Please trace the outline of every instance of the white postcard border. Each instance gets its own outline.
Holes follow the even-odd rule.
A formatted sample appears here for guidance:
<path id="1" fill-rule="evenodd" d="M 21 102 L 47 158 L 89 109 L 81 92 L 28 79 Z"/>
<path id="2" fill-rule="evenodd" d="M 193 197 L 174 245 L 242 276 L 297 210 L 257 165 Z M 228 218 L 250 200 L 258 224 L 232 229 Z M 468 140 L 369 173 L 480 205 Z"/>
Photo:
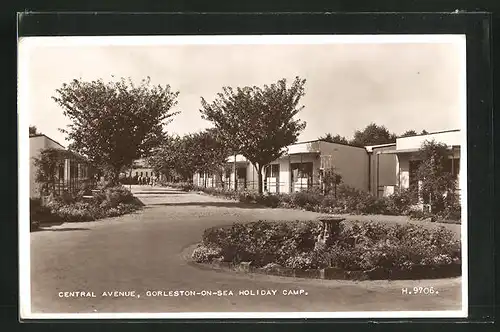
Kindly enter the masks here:
<path id="1" fill-rule="evenodd" d="M 179 36 L 97 36 L 85 37 L 81 36 L 41 37 L 21 37 L 18 41 L 18 160 L 19 176 L 18 180 L 19 224 L 19 283 L 20 319 L 171 319 L 238 318 L 244 319 L 267 318 L 440 318 L 467 317 L 468 305 L 467 204 L 467 92 L 466 69 L 466 35 L 451 34 L 441 35 L 291 35 Z M 27 60 L 32 49 L 41 46 L 70 46 L 74 47 L 89 46 L 127 46 L 203 44 L 207 45 L 252 44 L 327 44 L 330 43 L 344 43 L 348 44 L 363 43 L 460 43 L 462 60 L 460 85 L 461 95 L 462 140 L 461 153 L 461 173 L 465 175 L 460 177 L 460 185 L 462 193 L 462 222 L 461 226 L 462 244 L 462 309 L 457 311 L 375 311 L 353 312 L 243 312 L 231 313 L 227 312 L 157 313 L 92 313 L 70 314 L 44 314 L 31 312 L 30 234 L 29 221 L 29 154 L 28 115 L 30 111 L 22 98 L 29 93 Z"/>

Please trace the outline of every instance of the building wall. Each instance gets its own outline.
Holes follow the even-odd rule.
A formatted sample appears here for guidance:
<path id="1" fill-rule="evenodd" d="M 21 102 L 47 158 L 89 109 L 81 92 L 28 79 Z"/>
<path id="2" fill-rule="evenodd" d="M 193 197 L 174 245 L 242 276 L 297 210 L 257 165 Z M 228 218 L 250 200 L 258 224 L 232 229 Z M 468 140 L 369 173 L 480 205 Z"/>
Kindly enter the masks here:
<path id="1" fill-rule="evenodd" d="M 35 182 L 36 176 L 36 167 L 34 163 L 34 158 L 38 158 L 40 156 L 40 152 L 44 149 L 50 148 L 63 149 L 65 148 L 42 134 L 41 136 L 30 137 L 29 143 L 30 145 L 30 198 L 35 197 L 39 197 L 40 193 L 39 192 L 39 185 Z"/>
<path id="2" fill-rule="evenodd" d="M 462 135 L 461 131 L 450 131 L 432 134 L 407 137 L 398 138 L 396 141 L 396 150 L 412 149 L 416 149 L 420 148 L 425 141 L 429 141 L 434 140 L 438 142 L 446 144 L 450 146 L 460 146 L 462 142 Z"/>
<path id="3" fill-rule="evenodd" d="M 361 190 L 368 191 L 368 155 L 365 149 L 351 146 L 320 141 L 320 145 L 321 155 L 332 155 L 333 166 L 337 169 L 337 173 L 341 174 L 343 183 L 347 185 Z"/>
<path id="4" fill-rule="evenodd" d="M 143 175 L 141 176 L 145 177 L 147 171 L 147 176 L 150 177 L 151 177 L 153 172 L 152 168 L 136 168 L 132 169 L 132 177 L 135 177 L 137 172 L 139 177 L 142 171 Z M 130 172 L 129 174 L 130 171 L 129 171 L 124 175 L 129 176 Z"/>
<path id="5" fill-rule="evenodd" d="M 398 184 L 397 175 L 397 157 L 393 154 L 381 154 L 380 152 L 394 149 L 394 145 L 390 146 L 374 147 L 369 155 L 370 165 L 369 175 L 370 177 L 369 191 L 374 195 L 383 196 L 384 192 L 387 193 L 387 187 L 396 188 Z"/>
<path id="6" fill-rule="evenodd" d="M 396 165 L 397 169 L 396 171 L 397 177 L 399 182 L 398 185 L 400 189 L 408 189 L 409 187 L 409 162 L 411 158 L 410 154 L 399 154 L 401 155 L 397 155 L 397 161 Z"/>
<path id="7" fill-rule="evenodd" d="M 280 193 L 289 193 L 293 191 L 301 190 L 300 184 L 294 184 L 294 188 L 292 188 L 290 166 L 293 163 L 304 163 L 313 162 L 312 177 L 312 185 L 319 187 L 320 181 L 319 172 L 321 165 L 321 155 L 326 156 L 332 156 L 332 160 L 333 166 L 337 168 L 337 172 L 341 175 L 344 183 L 355 188 L 368 191 L 368 155 L 365 149 L 351 146 L 320 141 L 316 141 L 291 145 L 288 148 L 288 154 L 272 162 L 270 165 L 279 165 L 279 179 L 273 178 L 267 178 L 268 187 L 270 192 L 276 192 L 276 182 L 279 182 L 278 189 Z M 257 172 L 251 163 L 246 160 L 242 155 L 236 155 L 237 168 L 246 167 L 247 190 L 258 190 L 258 176 Z M 235 175 L 233 168 L 234 156 L 228 157 L 228 164 L 231 168 L 230 177 L 230 186 L 233 190 Z M 203 179 L 198 174 L 193 177 L 193 183 L 203 186 Z M 306 189 L 306 182 L 304 181 L 302 190 Z M 263 170 L 263 179 L 266 175 L 265 170 Z M 207 186 L 212 183 L 211 181 L 207 181 Z"/>

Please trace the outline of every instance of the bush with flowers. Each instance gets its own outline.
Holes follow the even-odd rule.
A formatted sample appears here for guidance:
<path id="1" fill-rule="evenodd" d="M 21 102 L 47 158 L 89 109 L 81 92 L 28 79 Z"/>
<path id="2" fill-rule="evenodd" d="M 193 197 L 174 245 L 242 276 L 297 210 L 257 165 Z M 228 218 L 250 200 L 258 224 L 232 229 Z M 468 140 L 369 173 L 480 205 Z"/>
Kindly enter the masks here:
<path id="1" fill-rule="evenodd" d="M 218 254 L 216 255 L 197 256 L 199 262 L 209 262 L 215 258 L 234 263 L 251 262 L 253 267 L 262 267 L 272 263 L 288 268 L 303 270 L 333 267 L 349 271 L 365 271 L 374 269 L 395 270 L 411 270 L 417 266 L 435 267 L 461 263 L 461 244 L 453 232 L 443 227 L 427 227 L 410 223 L 406 224 L 390 224 L 367 222 L 343 222 L 328 244 L 319 245 L 317 240 L 322 231 L 320 223 L 315 221 L 297 221 L 293 222 L 279 221 L 259 221 L 255 222 L 207 229 L 203 236 L 203 246 Z"/>

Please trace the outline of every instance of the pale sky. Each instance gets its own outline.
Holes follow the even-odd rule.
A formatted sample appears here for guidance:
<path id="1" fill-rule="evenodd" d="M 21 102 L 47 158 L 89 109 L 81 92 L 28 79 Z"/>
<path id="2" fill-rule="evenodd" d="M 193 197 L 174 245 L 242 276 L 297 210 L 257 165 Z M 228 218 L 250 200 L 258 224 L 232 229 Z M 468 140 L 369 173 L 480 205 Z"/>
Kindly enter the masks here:
<path id="1" fill-rule="evenodd" d="M 47 45 L 41 44 L 20 50 L 20 66 L 27 70 L 20 80 L 29 90 L 20 89 L 20 99 L 28 113 L 29 124 L 37 126 L 39 131 L 67 146 L 64 135 L 56 129 L 66 127 L 68 120 L 62 115 L 62 109 L 51 99 L 56 89 L 76 78 L 87 80 L 102 79 L 107 81 L 122 77 L 129 77 L 138 82 L 149 75 L 153 84 L 169 84 L 173 91 L 181 91 L 175 109 L 181 112 L 167 128 L 167 132 L 181 134 L 197 131 L 211 125 L 200 118 L 200 96 L 211 102 L 223 86 L 240 86 L 269 84 L 286 77 L 291 82 L 296 75 L 306 79 L 306 93 L 301 102 L 305 107 L 298 117 L 308 123 L 299 141 L 312 140 L 328 132 L 351 138 L 355 130 L 363 128 L 371 122 L 386 126 L 390 131 L 400 134 L 409 129 L 433 131 L 461 128 L 462 86 L 463 65 L 461 55 L 462 45 L 450 42 L 442 43 L 378 43 L 374 40 L 363 43 L 352 43 L 265 45 L 103 45 Z"/>

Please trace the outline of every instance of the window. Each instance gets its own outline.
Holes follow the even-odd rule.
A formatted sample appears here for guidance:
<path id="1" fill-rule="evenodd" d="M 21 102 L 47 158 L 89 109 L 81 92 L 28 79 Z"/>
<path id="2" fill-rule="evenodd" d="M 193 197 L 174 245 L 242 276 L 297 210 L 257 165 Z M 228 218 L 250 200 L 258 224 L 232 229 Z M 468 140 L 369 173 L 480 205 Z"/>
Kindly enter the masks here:
<path id="1" fill-rule="evenodd" d="M 142 177 L 143 176 L 143 172 L 140 172 L 140 176 Z"/>
<path id="2" fill-rule="evenodd" d="M 145 172 L 145 176 L 147 177 L 148 176 L 148 172 Z"/>
<path id="3" fill-rule="evenodd" d="M 136 178 L 138 176 L 138 172 L 136 170 L 135 174 Z"/>
<path id="4" fill-rule="evenodd" d="M 296 191 L 298 186 L 301 189 L 299 190 L 311 188 L 313 184 L 313 162 L 306 162 L 304 163 L 291 163 L 291 186 L 292 184 L 291 190 Z"/>
<path id="5" fill-rule="evenodd" d="M 447 159 L 444 166 L 445 171 L 451 173 L 454 178 L 457 178 L 459 173 L 460 173 L 460 159 Z"/>
<path id="6" fill-rule="evenodd" d="M 245 178 L 246 176 L 246 168 L 238 168 L 237 171 L 238 178 Z"/>
<path id="7" fill-rule="evenodd" d="M 266 167 L 266 177 L 269 178 L 278 178 L 279 176 L 279 164 L 271 164 L 273 165 L 268 165 L 268 167 Z"/>
<path id="8" fill-rule="evenodd" d="M 294 179 L 303 178 L 312 178 L 313 168 L 313 163 L 311 162 L 306 162 L 304 163 L 292 163 L 291 166 L 292 174 L 294 175 Z"/>

